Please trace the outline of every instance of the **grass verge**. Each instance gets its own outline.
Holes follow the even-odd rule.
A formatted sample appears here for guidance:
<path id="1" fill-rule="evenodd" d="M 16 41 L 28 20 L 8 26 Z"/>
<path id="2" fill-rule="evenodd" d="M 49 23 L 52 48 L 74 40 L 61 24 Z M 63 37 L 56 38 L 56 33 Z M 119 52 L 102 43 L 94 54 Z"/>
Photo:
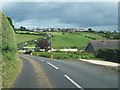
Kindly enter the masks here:
<path id="1" fill-rule="evenodd" d="M 44 57 L 48 58 L 59 59 L 66 60 L 64 59 L 69 60 L 67 59 L 71 60 L 69 59 L 73 60 L 74 58 L 74 60 L 77 59 L 91 59 L 96 60 L 97 59 L 93 54 L 89 54 L 84 52 L 33 52 L 32 54 L 36 56 Z"/>
<path id="2" fill-rule="evenodd" d="M 22 60 L 20 59 L 16 60 L 13 60 L 15 61 L 11 60 L 3 63 L 2 70 L 2 82 L 3 88 L 10 88 L 18 75 L 21 71 L 22 65 Z"/>

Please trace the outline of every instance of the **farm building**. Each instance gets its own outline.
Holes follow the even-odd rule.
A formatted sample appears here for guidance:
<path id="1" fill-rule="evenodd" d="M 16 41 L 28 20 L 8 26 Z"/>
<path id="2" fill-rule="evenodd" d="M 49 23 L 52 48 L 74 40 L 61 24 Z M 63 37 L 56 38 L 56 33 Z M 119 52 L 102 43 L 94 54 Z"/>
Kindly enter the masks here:
<path id="1" fill-rule="evenodd" d="M 91 41 L 90 41 L 85 49 L 86 52 L 92 53 L 96 53 L 97 50 L 102 49 L 118 49 L 118 44 L 119 40 L 93 40 Z"/>

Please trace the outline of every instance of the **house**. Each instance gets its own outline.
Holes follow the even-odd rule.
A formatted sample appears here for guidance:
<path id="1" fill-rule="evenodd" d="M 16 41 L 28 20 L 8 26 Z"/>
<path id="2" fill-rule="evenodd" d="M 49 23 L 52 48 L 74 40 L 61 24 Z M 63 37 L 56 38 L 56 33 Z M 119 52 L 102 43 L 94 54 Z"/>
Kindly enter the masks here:
<path id="1" fill-rule="evenodd" d="M 51 48 L 53 49 L 49 50 L 49 52 L 53 51 L 57 51 L 66 52 L 77 52 L 79 50 L 77 49 L 55 49 Z"/>
<path id="2" fill-rule="evenodd" d="M 94 53 L 95 54 L 97 50 L 102 49 L 118 49 L 118 44 L 119 40 L 93 40 L 91 41 L 90 41 L 85 49 L 85 52 Z"/>

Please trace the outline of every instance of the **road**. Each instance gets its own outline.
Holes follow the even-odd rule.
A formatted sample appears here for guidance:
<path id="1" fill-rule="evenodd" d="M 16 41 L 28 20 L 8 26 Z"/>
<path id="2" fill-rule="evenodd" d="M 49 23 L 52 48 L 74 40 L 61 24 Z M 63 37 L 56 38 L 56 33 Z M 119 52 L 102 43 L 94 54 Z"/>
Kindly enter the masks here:
<path id="1" fill-rule="evenodd" d="M 84 90 L 86 88 L 118 88 L 118 72 L 114 70 L 105 67 L 89 64 L 90 63 L 85 63 L 80 61 L 76 61 L 54 60 L 46 58 L 34 56 L 25 55 L 21 55 L 21 57 L 23 61 L 23 66 L 22 71 L 14 83 L 12 87 L 13 88 L 80 88 Z"/>

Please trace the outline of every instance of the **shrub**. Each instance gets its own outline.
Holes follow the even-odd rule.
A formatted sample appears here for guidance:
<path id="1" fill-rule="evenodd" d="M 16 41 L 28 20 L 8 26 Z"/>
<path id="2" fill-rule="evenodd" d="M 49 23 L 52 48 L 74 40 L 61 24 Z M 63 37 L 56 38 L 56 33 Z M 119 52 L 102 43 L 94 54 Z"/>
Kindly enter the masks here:
<path id="1" fill-rule="evenodd" d="M 97 55 L 95 55 L 99 58 L 103 58 L 104 60 L 116 62 L 120 62 L 119 59 L 120 57 L 119 52 L 120 54 L 120 49 L 100 49 L 97 51 Z"/>
<path id="2" fill-rule="evenodd" d="M 33 55 L 37 55 L 38 53 L 38 56 L 49 58 L 51 58 L 51 55 L 53 55 L 53 58 L 56 59 L 80 59 L 78 58 L 87 59 L 96 59 L 94 55 L 83 52 L 33 52 Z"/>

